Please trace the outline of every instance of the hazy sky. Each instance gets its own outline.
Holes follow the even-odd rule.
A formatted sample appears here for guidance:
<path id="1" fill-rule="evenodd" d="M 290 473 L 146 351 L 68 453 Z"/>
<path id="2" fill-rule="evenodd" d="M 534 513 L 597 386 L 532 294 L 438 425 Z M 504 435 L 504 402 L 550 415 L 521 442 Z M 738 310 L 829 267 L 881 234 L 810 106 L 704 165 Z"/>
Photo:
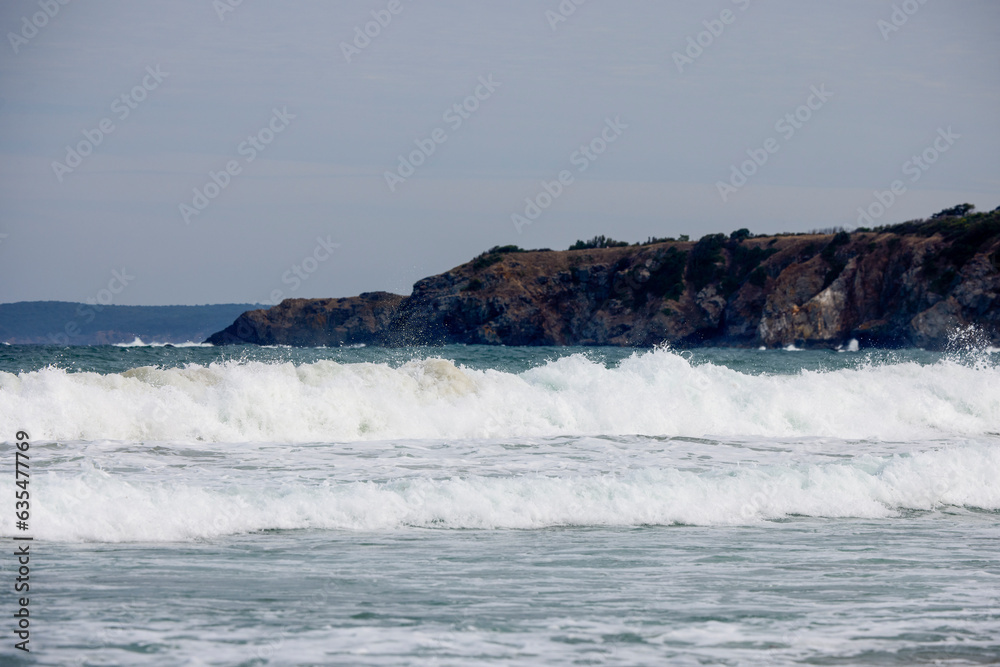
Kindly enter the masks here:
<path id="1" fill-rule="evenodd" d="M 747 228 L 759 233 L 857 225 L 859 206 L 881 212 L 875 193 L 900 184 L 876 223 L 902 222 L 966 200 L 987 211 L 1000 203 L 1000 2 L 952 0 L 717 0 L 697 2 L 574 0 L 283 2 L 248 0 L 112 1 L 4 0 L 0 19 L 0 302 L 48 299 L 80 301 L 113 292 L 117 304 L 183 304 L 269 301 L 274 297 L 346 296 L 379 289 L 408 294 L 414 280 L 449 269 L 497 243 L 563 249 L 576 240 L 604 234 L 628 241 Z"/>

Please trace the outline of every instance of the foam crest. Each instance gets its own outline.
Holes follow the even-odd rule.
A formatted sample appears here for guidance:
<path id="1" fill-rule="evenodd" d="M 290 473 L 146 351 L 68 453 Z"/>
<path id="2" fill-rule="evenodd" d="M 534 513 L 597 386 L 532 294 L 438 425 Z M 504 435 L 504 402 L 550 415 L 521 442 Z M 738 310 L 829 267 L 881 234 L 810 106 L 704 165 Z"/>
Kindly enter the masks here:
<path id="1" fill-rule="evenodd" d="M 398 367 L 376 363 L 342 364 L 327 360 L 306 364 L 233 361 L 167 369 L 141 366 L 119 374 L 71 373 L 53 367 L 17 375 L 0 372 L 0 432 L 12 433 L 28 425 L 35 440 L 109 439 L 238 442 L 320 442 L 392 439 L 446 439 L 595 434 L 634 434 L 679 436 L 740 435 L 773 437 L 826 436 L 850 439 L 906 440 L 1000 433 L 1000 370 L 989 364 L 971 366 L 946 360 L 930 365 L 905 363 L 789 375 L 746 373 L 711 364 L 696 365 L 668 350 L 636 354 L 611 368 L 575 354 L 520 373 L 468 369 L 438 358 L 411 361 Z"/>
<path id="2" fill-rule="evenodd" d="M 129 348 L 142 347 L 166 347 L 168 346 L 180 348 L 198 347 L 203 348 L 210 348 L 214 346 L 207 343 L 202 343 L 191 341 L 177 343 L 145 342 L 137 335 L 132 342 L 122 343 L 114 343 L 115 347 Z"/>
<path id="3" fill-rule="evenodd" d="M 436 479 L 425 477 L 380 481 L 326 481 L 309 485 L 297 480 L 265 486 L 227 476 L 224 486 L 198 486 L 185 482 L 131 481 L 91 468 L 76 474 L 50 473 L 34 479 L 33 534 L 42 539 L 65 541 L 184 541 L 273 529 L 331 529 L 377 531 L 413 527 L 451 529 L 534 529 L 554 526 L 743 525 L 792 516 L 886 518 L 905 510 L 932 510 L 946 506 L 1000 510 L 1000 445 L 975 444 L 884 458 L 866 456 L 842 463 L 726 468 L 699 472 L 669 468 L 648 468 L 621 474 L 595 474 L 560 477 L 535 475 L 492 477 L 474 475 Z M 3 516 L 0 525 L 4 535 L 14 534 L 10 517 Z"/>

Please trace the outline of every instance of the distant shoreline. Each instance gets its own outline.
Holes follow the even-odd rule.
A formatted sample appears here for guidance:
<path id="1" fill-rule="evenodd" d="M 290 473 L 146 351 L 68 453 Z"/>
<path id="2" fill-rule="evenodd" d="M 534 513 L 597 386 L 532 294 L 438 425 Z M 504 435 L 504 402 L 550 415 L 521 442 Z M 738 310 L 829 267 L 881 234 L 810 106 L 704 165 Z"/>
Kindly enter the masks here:
<path id="1" fill-rule="evenodd" d="M 92 304 L 57 301 L 24 301 L 0 304 L 0 342 L 12 344 L 87 345 L 113 345 L 133 343 L 137 338 L 145 341 L 169 344 L 199 343 L 212 332 L 247 310 L 258 307 L 260 304 L 227 304 L 183 306 L 129 306 Z"/>

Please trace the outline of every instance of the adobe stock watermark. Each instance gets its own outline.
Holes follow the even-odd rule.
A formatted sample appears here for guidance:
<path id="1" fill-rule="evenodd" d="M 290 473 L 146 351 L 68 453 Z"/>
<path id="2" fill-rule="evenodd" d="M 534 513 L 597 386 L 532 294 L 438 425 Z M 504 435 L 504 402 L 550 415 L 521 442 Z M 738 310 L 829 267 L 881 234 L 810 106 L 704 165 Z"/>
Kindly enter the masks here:
<path id="1" fill-rule="evenodd" d="M 289 292 L 293 293 L 318 270 L 319 266 L 330 258 L 335 250 L 341 247 L 341 244 L 332 242 L 329 234 L 325 238 L 317 236 L 317 242 L 312 251 L 297 263 L 293 265 L 281 275 L 282 284 L 288 285 Z M 278 305 L 285 297 L 285 292 L 279 288 L 271 291 L 269 305 Z"/>
<path id="2" fill-rule="evenodd" d="M 953 132 L 952 127 L 948 125 L 948 129 L 938 128 L 937 135 L 931 144 L 918 154 L 912 156 L 902 164 L 901 170 L 904 175 L 908 176 L 911 183 L 915 183 L 936 163 L 943 153 L 947 152 L 961 136 Z M 903 179 L 895 179 L 886 191 L 873 191 L 874 200 L 866 207 L 858 207 L 858 217 L 857 221 L 859 226 L 871 226 L 889 210 L 900 197 L 908 191 Z"/>
<path id="3" fill-rule="evenodd" d="M 415 174 L 417 169 L 424 164 L 428 158 L 436 152 L 437 147 L 448 140 L 449 134 L 444 128 L 438 127 L 431 131 L 426 138 L 413 140 L 417 148 L 406 155 L 399 155 L 396 171 L 384 171 L 384 177 L 390 192 L 396 192 L 396 187 Z M 489 99 L 502 84 L 494 80 L 492 73 L 485 77 L 478 77 L 478 84 L 470 95 L 445 110 L 441 118 L 449 127 L 452 132 L 456 131 L 480 108 L 481 103 Z"/>
<path id="4" fill-rule="evenodd" d="M 67 5 L 71 0 L 38 0 L 37 4 L 42 10 L 31 15 L 31 17 L 23 16 L 21 20 L 21 27 L 18 33 L 9 30 L 7 37 L 16 56 L 19 52 L 20 48 L 28 43 L 33 38 L 59 13 L 61 6 Z"/>
<path id="5" fill-rule="evenodd" d="M 283 625 L 278 628 L 271 631 L 266 635 L 262 637 L 260 641 L 251 648 L 249 654 L 250 658 L 254 661 L 270 661 L 279 650 L 283 648 L 286 637 L 294 630 L 293 626 L 287 625 Z"/>
<path id="6" fill-rule="evenodd" d="M 228 161 L 218 172 L 209 171 L 209 179 L 202 188 L 195 187 L 190 205 L 183 203 L 179 204 L 179 212 L 185 224 L 190 224 L 192 216 L 199 216 L 203 210 L 229 186 L 233 178 L 242 173 L 243 166 L 236 158 Z M 244 164 L 250 164 L 275 140 L 276 136 L 284 131 L 296 117 L 284 107 L 280 110 L 275 107 L 267 124 L 255 133 L 250 135 L 236 147 L 237 154 L 244 157 Z"/>
<path id="7" fill-rule="evenodd" d="M 148 609 L 140 599 L 132 598 L 126 601 L 119 601 L 104 608 L 104 612 L 114 616 L 102 623 L 95 637 L 100 645 L 88 647 L 87 652 L 79 654 L 71 661 L 65 662 L 66 667 L 86 667 L 93 659 L 92 653 L 97 649 L 103 649 L 128 643 L 128 639 L 133 636 L 139 629 L 136 625 L 123 619 L 135 619 L 139 613 Z M 88 489 L 86 496 L 90 496 L 89 487 L 83 487 Z M 78 500 L 73 497 L 74 504 L 78 504 Z"/>
<path id="8" fill-rule="evenodd" d="M 511 221 L 518 233 L 522 233 L 525 226 L 532 224 L 541 216 L 542 212 L 551 206 L 575 180 L 572 170 L 564 169 L 559 172 L 554 180 L 550 181 L 541 180 L 541 190 L 533 197 L 526 197 L 523 214 L 515 213 L 510 216 Z M 619 115 L 612 119 L 607 117 L 600 132 L 589 142 L 582 145 L 569 156 L 569 161 L 576 169 L 578 173 L 584 173 L 600 156 L 605 153 L 610 145 L 618 140 L 629 125 L 621 121 Z"/>
<path id="9" fill-rule="evenodd" d="M 360 55 L 372 42 L 376 38 L 390 25 L 394 17 L 403 11 L 404 6 L 400 0 L 389 0 L 385 8 L 370 11 L 373 20 L 354 27 L 354 39 L 350 43 L 342 41 L 339 46 L 347 62 L 351 63 L 353 57 Z"/>
<path id="10" fill-rule="evenodd" d="M 74 146 L 66 145 L 66 155 L 63 162 L 53 161 L 51 165 L 57 180 L 62 183 L 66 175 L 78 168 L 86 157 L 92 154 L 95 148 L 101 144 L 106 137 L 115 131 L 116 127 L 111 117 L 105 117 L 98 122 L 95 128 L 81 130 L 84 138 Z M 170 72 L 163 72 L 158 63 L 155 67 L 147 66 L 145 70 L 146 74 L 138 84 L 115 98 L 110 105 L 110 110 L 120 122 L 126 120 L 137 107 L 148 98 L 149 93 L 157 89 L 168 76 Z"/>
<path id="11" fill-rule="evenodd" d="M 738 165 L 731 165 L 731 173 L 728 181 L 717 181 L 716 186 L 723 203 L 727 202 L 729 197 L 747 184 L 749 178 L 768 162 L 769 158 L 780 150 L 781 142 L 774 137 L 770 137 L 763 142 L 762 147 L 747 149 L 746 152 L 749 157 Z M 813 116 L 814 112 L 819 111 L 834 94 L 826 89 L 825 84 L 818 86 L 811 86 L 809 95 L 804 103 L 777 120 L 774 125 L 774 130 L 780 134 L 783 141 L 788 142 Z"/>
<path id="12" fill-rule="evenodd" d="M 243 0 L 213 0 L 212 6 L 221 22 L 224 22 L 226 14 L 232 12 L 243 3 Z"/>
<path id="13" fill-rule="evenodd" d="M 698 32 L 695 36 L 687 36 L 687 46 L 683 52 L 674 51 L 672 57 L 679 73 L 683 73 L 685 66 L 694 64 L 697 59 L 701 57 L 706 49 L 712 46 L 715 42 L 725 32 L 726 26 L 734 24 L 738 16 L 729 8 L 722 10 L 717 18 L 701 21 L 706 30 Z M 751 4 L 751 0 L 731 0 L 732 4 L 736 5 L 741 11 L 745 11 Z"/>
<path id="14" fill-rule="evenodd" d="M 586 0 L 561 0 L 557 6 L 556 11 L 551 10 L 546 10 L 545 17 L 549 24 L 552 31 L 555 32 L 559 24 L 567 21 L 577 10 L 581 6 L 585 4 Z"/>
<path id="15" fill-rule="evenodd" d="M 285 645 L 285 641 L 289 636 L 294 634 L 294 626 L 282 625 L 261 637 L 254 646 L 250 646 L 249 656 L 252 661 L 271 661 Z M 329 580 L 320 587 L 314 586 L 310 588 L 311 592 L 304 607 L 310 609 L 325 608 L 330 605 L 329 598 L 338 592 L 338 587 L 334 580 Z"/>
<path id="16" fill-rule="evenodd" d="M 891 13 L 888 20 L 880 19 L 875 23 L 883 37 L 884 41 L 888 41 L 891 34 L 898 31 L 908 22 L 909 18 L 917 13 L 922 5 L 926 4 L 927 0 L 904 0 L 900 5 L 893 4 Z"/>
<path id="17" fill-rule="evenodd" d="M 130 275 L 125 267 L 120 270 L 111 270 L 112 276 L 106 287 L 98 291 L 94 297 L 90 297 L 85 300 L 85 304 L 78 305 L 76 309 L 76 317 L 65 324 L 62 332 L 50 333 L 49 338 L 52 343 L 58 345 L 70 345 L 70 339 L 79 335 L 81 331 L 79 322 L 90 323 L 103 308 L 113 304 L 114 297 L 122 292 L 135 279 L 135 275 Z"/>

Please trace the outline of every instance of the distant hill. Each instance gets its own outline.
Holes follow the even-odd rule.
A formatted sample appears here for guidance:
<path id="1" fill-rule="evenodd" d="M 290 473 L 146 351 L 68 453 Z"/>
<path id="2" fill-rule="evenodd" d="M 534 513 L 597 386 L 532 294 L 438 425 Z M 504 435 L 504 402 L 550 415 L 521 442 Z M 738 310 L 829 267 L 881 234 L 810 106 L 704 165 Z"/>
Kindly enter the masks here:
<path id="1" fill-rule="evenodd" d="M 229 304 L 186 306 L 106 306 L 56 301 L 33 301 L 0 304 L 0 342 L 16 344 L 92 345 L 132 342 L 137 337 L 146 342 L 170 343 L 201 342 L 212 332 L 224 327 L 245 311 L 260 306 L 253 304 Z"/>

